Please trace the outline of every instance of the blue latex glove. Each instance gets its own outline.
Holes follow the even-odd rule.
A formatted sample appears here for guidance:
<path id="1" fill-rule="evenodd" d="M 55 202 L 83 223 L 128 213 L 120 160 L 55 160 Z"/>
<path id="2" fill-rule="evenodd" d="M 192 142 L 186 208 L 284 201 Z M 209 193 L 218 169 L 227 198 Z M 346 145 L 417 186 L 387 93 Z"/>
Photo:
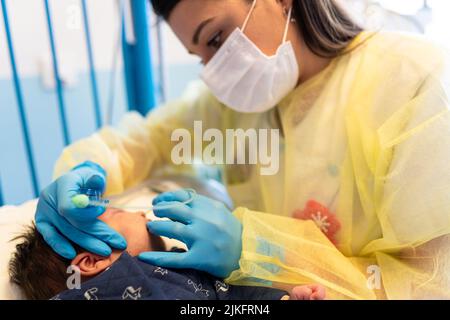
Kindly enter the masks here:
<path id="1" fill-rule="evenodd" d="M 123 250 L 126 246 L 126 242 L 123 237 L 103 222 L 96 218 L 105 212 L 105 207 L 88 207 L 84 209 L 77 208 L 72 202 L 72 197 L 79 194 L 81 189 L 86 188 L 104 192 L 106 181 L 106 172 L 98 165 L 92 162 L 86 162 L 74 168 L 71 172 L 59 178 L 41 192 L 37 208 L 35 218 L 37 229 L 52 249 L 60 255 L 67 259 L 73 259 L 76 255 L 76 251 L 68 239 L 90 252 L 103 256 L 108 256 L 112 253 L 111 247 Z"/>
<path id="2" fill-rule="evenodd" d="M 147 223 L 151 233 L 179 240 L 185 243 L 190 250 L 184 253 L 168 252 L 147 252 L 139 255 L 139 259 L 155 265 L 171 268 L 185 268 L 201 270 L 221 278 L 227 278 L 234 270 L 239 269 L 239 261 L 242 249 L 242 226 L 238 220 L 222 203 L 200 195 L 192 195 L 186 189 L 159 195 L 153 202 L 155 216 L 172 219 L 168 221 L 155 221 Z M 158 206 L 177 203 L 175 207 L 157 209 Z M 194 197 L 191 203 L 185 204 L 179 203 L 189 200 L 191 196 Z"/>

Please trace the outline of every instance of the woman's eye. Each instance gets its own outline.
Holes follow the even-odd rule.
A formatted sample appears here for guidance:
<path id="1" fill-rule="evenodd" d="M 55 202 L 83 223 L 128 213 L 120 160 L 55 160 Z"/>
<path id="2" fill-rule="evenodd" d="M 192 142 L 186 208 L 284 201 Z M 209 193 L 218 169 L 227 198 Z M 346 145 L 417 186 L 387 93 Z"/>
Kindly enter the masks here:
<path id="1" fill-rule="evenodd" d="M 211 47 L 215 49 L 219 49 L 222 44 L 222 31 L 218 31 L 207 43 L 208 47 Z"/>

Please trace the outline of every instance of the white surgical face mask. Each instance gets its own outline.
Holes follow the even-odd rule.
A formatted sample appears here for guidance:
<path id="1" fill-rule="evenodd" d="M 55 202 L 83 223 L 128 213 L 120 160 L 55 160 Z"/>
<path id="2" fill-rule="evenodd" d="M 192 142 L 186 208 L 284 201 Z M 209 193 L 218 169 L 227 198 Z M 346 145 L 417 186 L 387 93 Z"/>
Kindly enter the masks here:
<path id="1" fill-rule="evenodd" d="M 297 84 L 299 76 L 299 68 L 291 42 L 286 42 L 289 25 L 291 20 L 292 7 L 289 12 L 282 42 L 275 55 L 270 57 L 264 54 L 244 33 L 247 24 L 256 4 L 255 0 L 241 30 L 237 28 L 228 38 L 214 56 L 207 64 L 202 72 L 201 77 L 218 99 L 233 110 L 245 113 L 258 113 L 267 111 L 276 106 Z"/>

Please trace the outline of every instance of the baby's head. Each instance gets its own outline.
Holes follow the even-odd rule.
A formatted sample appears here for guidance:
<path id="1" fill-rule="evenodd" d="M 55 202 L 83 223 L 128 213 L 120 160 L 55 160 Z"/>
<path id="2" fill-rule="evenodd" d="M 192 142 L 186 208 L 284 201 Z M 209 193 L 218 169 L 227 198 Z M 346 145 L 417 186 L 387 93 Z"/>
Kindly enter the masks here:
<path id="1" fill-rule="evenodd" d="M 85 281 L 107 269 L 115 261 L 119 258 L 123 251 L 114 250 L 110 257 L 103 257 L 89 252 L 75 245 L 77 255 L 72 261 L 61 257 L 50 248 L 33 224 L 21 235 L 13 240 L 23 240 L 16 247 L 16 251 L 11 259 L 9 268 L 11 281 L 19 286 L 26 298 L 34 300 L 48 299 L 67 289 L 67 280 L 74 272 L 68 272 L 68 266 L 75 266 L 80 270 L 81 280 Z M 132 213 L 117 209 L 108 209 L 98 218 L 122 235 L 127 241 L 127 252 L 134 257 L 145 251 L 165 251 L 165 247 L 161 238 L 151 234 L 146 227 L 147 221 L 144 213 Z"/>

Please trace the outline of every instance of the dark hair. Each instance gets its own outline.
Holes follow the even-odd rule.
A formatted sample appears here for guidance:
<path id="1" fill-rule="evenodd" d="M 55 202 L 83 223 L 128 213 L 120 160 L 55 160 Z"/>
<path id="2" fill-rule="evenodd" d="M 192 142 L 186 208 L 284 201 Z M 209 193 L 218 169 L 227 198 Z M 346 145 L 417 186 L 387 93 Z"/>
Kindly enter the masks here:
<path id="1" fill-rule="evenodd" d="M 35 300 L 47 300 L 67 289 L 66 284 L 67 279 L 70 274 L 67 274 L 67 267 L 70 265 L 71 261 L 61 257 L 51 249 L 37 230 L 34 222 L 33 225 L 27 228 L 23 234 L 12 240 L 23 240 L 16 246 L 16 250 L 11 259 L 9 265 L 9 274 L 11 282 L 19 286 L 26 299 Z"/>
<path id="2" fill-rule="evenodd" d="M 294 0 L 293 5 L 293 16 L 296 20 L 297 24 L 305 42 L 309 49 L 318 56 L 329 58 L 333 58 L 342 54 L 347 47 L 358 34 L 363 30 L 335 0 Z M 175 7 L 181 0 L 151 0 L 155 13 L 167 20 Z M 244 0 L 250 2 L 253 0 Z"/>

